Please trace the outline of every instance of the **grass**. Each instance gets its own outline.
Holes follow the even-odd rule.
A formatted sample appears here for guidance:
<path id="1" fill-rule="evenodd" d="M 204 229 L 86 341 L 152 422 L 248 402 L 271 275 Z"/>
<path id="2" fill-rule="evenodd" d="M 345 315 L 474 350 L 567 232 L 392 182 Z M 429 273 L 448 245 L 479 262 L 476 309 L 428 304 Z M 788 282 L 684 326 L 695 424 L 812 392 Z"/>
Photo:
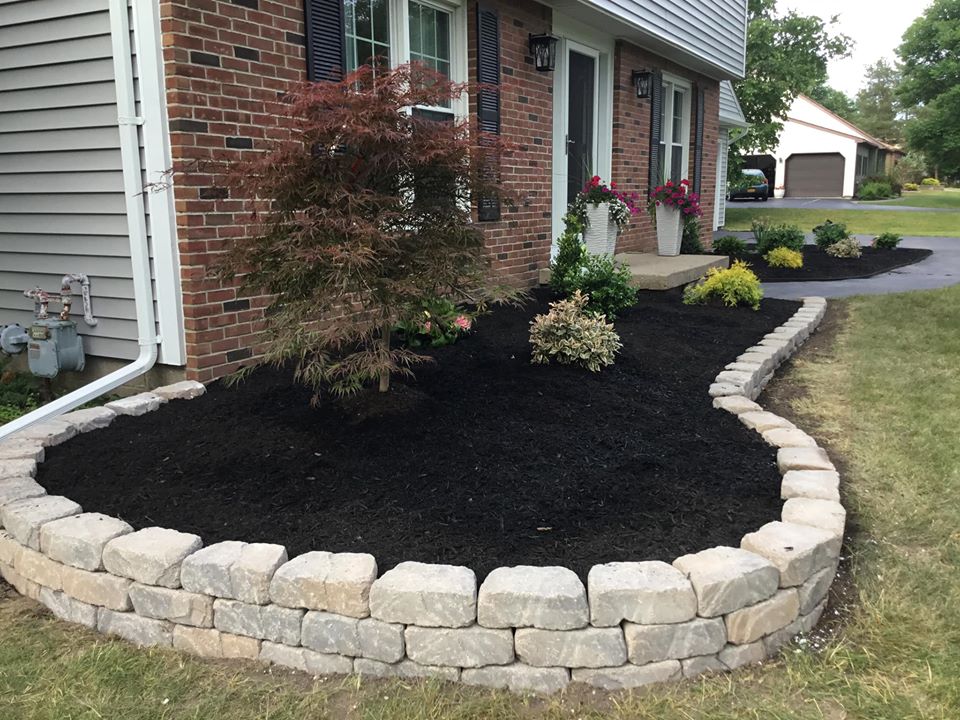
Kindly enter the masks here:
<path id="1" fill-rule="evenodd" d="M 942 190 L 934 191 L 904 192 L 901 197 L 890 200 L 881 201 L 873 204 L 903 206 L 928 208 L 960 210 L 960 189 L 947 188 Z"/>
<path id="2" fill-rule="evenodd" d="M 751 229 L 751 221 L 759 217 L 769 217 L 773 222 L 797 225 L 807 233 L 827 219 L 846 224 L 849 231 L 856 234 L 875 235 L 885 232 L 892 232 L 907 236 L 933 236 L 960 237 L 960 212 L 899 212 L 887 210 L 831 210 L 749 207 L 727 207 L 725 229 L 731 231 L 747 231 Z"/>
<path id="3" fill-rule="evenodd" d="M 842 625 L 818 652 L 797 646 L 776 662 L 732 674 L 618 695 L 572 690 L 560 697 L 537 699 L 436 683 L 315 680 L 278 671 L 271 674 L 255 664 L 202 662 L 167 650 L 143 651 L 55 621 L 27 599 L 10 598 L 0 601 L 0 720 L 108 718 L 112 720 L 230 718 L 392 720 L 656 719 L 661 720 L 954 720 L 960 716 L 960 445 L 956 440 L 960 420 L 960 363 L 960 336 L 956 332 L 960 294 L 959 286 L 930 292 L 854 299 L 832 304 L 830 325 L 773 386 L 767 403 L 813 432 L 842 464 L 843 488 L 853 530 L 844 552 L 849 573 L 846 594 L 834 600 L 834 607 L 848 605 Z"/>

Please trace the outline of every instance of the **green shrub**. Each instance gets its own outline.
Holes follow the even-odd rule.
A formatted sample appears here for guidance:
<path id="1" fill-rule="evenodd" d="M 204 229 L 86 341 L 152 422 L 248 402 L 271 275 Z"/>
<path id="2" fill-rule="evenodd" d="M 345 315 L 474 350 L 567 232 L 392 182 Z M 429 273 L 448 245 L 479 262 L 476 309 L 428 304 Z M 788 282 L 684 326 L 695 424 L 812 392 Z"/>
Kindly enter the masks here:
<path id="1" fill-rule="evenodd" d="M 684 218 L 683 230 L 680 250 L 681 254 L 704 254 L 704 249 L 700 237 L 700 225 L 699 218 L 695 215 L 689 215 Z"/>
<path id="2" fill-rule="evenodd" d="M 568 278 L 565 294 L 569 296 L 579 292 L 589 297 L 586 307 L 588 311 L 601 314 L 612 320 L 622 311 L 632 306 L 636 301 L 636 291 L 630 284 L 632 277 L 628 268 L 615 262 L 613 258 L 607 255 L 587 255 L 576 274 L 571 274 Z"/>
<path id="3" fill-rule="evenodd" d="M 770 267 L 782 267 L 796 269 L 803 267 L 803 257 L 802 253 L 785 247 L 778 247 L 773 249 L 764 256 L 764 258 Z"/>
<path id="4" fill-rule="evenodd" d="M 940 186 L 940 182 L 939 179 L 932 177 L 926 177 L 921 181 L 921 185 L 928 186 Z"/>
<path id="5" fill-rule="evenodd" d="M 550 265 L 551 274 L 550 279 L 550 287 L 559 294 L 567 294 L 570 277 L 579 273 L 587 254 L 586 248 L 581 239 L 583 228 L 583 221 L 574 211 L 564 216 L 565 229 L 558 240 L 558 250 L 556 256 Z"/>
<path id="6" fill-rule="evenodd" d="M 825 252 L 833 257 L 842 258 L 859 258 L 862 254 L 862 250 L 860 245 L 856 238 L 848 237 L 833 244 L 826 248 Z"/>
<path id="7" fill-rule="evenodd" d="M 828 219 L 824 223 L 813 228 L 816 243 L 822 250 L 839 241 L 850 236 L 845 224 L 841 223 L 835 223 Z"/>
<path id="8" fill-rule="evenodd" d="M 682 299 L 685 304 L 701 304 L 711 300 L 717 300 L 729 307 L 747 305 L 757 311 L 763 292 L 758 277 L 749 268 L 748 263 L 738 260 L 728 269 L 711 268 L 697 283 L 686 286 Z"/>
<path id="9" fill-rule="evenodd" d="M 903 238 L 898 233 L 886 232 L 877 236 L 873 239 L 872 246 L 879 249 L 892 249 L 896 248 Z"/>
<path id="10" fill-rule="evenodd" d="M 800 228 L 794 225 L 768 225 L 763 231 L 761 237 L 757 244 L 757 252 L 762 255 L 777 247 L 784 247 L 801 252 L 805 243 L 805 234 Z"/>
<path id="11" fill-rule="evenodd" d="M 747 251 L 746 244 L 742 239 L 734 236 L 726 236 L 715 239 L 712 246 L 714 253 L 733 257 L 737 257 L 745 255 Z"/>
<path id="12" fill-rule="evenodd" d="M 622 346 L 612 324 L 608 323 L 605 317 L 586 310 L 590 299 L 577 290 L 571 297 L 550 304 L 550 311 L 546 314 L 539 314 L 531 321 L 530 342 L 533 347 L 531 360 L 535 364 L 548 364 L 554 360 L 561 364 L 579 365 L 593 372 L 612 364 L 616 353 Z"/>
<path id="13" fill-rule="evenodd" d="M 895 196 L 891 185 L 885 182 L 867 182 L 862 185 L 858 194 L 859 199 L 867 201 L 886 199 Z"/>
<path id="14" fill-rule="evenodd" d="M 873 175 L 862 178 L 859 183 L 862 193 L 862 187 L 868 184 L 877 183 L 889 186 L 891 194 L 895 196 L 901 195 L 903 183 L 898 174 L 892 174 Z"/>
<path id="15" fill-rule="evenodd" d="M 908 182 L 902 186 L 904 191 L 909 191 L 914 192 L 919 190 L 920 186 L 916 183 Z"/>

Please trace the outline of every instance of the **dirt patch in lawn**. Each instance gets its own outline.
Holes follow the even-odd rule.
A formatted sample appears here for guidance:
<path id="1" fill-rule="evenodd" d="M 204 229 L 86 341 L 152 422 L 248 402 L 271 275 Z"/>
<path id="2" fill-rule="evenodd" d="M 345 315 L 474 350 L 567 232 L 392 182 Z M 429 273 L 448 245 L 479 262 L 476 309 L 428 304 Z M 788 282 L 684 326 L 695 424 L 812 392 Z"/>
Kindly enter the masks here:
<path id="1" fill-rule="evenodd" d="M 827 254 L 817 246 L 809 245 L 803 249 L 804 263 L 803 267 L 798 269 L 770 267 L 761 255 L 751 254 L 743 257 L 762 282 L 774 282 L 828 281 L 871 277 L 919 262 L 932 254 L 932 250 L 912 248 L 880 249 L 864 246 L 861 258 L 835 258 Z"/>
<path id="2" fill-rule="evenodd" d="M 640 293 L 638 304 L 615 322 L 624 344 L 616 365 L 596 374 L 570 367 L 530 365 L 528 323 L 536 312 L 546 311 L 547 295 L 539 291 L 523 308 L 502 308 L 479 320 L 474 333 L 454 346 L 431 351 L 438 361 L 418 368 L 416 381 L 396 382 L 393 391 L 310 408 L 309 391 L 292 383 L 288 372 L 262 369 L 235 387 L 217 383 L 199 400 L 173 402 L 144 417 L 118 417 L 109 428 L 82 435 L 50 451 L 38 478 L 51 494 L 65 494 L 87 509 L 121 517 L 137 527 L 157 525 L 197 533 L 209 544 L 228 539 L 285 543 L 291 556 L 310 550 L 370 552 L 383 572 L 403 560 L 460 564 L 473 568 L 481 578 L 498 565 L 566 565 L 584 577 L 593 564 L 617 560 L 671 559 L 718 544 L 738 545 L 742 535 L 780 516 L 779 477 L 774 451 L 730 414 L 713 409 L 707 390 L 716 372 L 798 309 L 796 302 L 766 299 L 759 310 L 683 306 L 678 291 Z"/>

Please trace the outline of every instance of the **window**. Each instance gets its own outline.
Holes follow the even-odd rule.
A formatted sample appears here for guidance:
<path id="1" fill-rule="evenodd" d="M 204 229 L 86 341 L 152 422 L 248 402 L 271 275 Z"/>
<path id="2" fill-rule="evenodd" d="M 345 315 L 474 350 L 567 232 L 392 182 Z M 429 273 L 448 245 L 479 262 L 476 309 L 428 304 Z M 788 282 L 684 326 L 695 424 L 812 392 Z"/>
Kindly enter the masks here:
<path id="1" fill-rule="evenodd" d="M 661 105 L 661 140 L 659 148 L 661 163 L 661 181 L 670 180 L 678 182 L 686 177 L 689 160 L 690 126 L 690 86 L 684 84 L 680 81 L 663 77 L 663 101 Z M 665 175 L 664 170 L 669 170 Z"/>
<path id="2" fill-rule="evenodd" d="M 422 63 L 456 82 L 466 82 L 466 36 L 465 3 L 442 0 L 344 0 L 344 14 L 347 70 L 351 71 L 364 64 L 371 64 L 375 66 L 400 65 L 412 62 Z M 424 113 L 442 119 L 467 112 L 465 98 L 453 108 L 449 102 L 443 107 L 430 108 Z"/>

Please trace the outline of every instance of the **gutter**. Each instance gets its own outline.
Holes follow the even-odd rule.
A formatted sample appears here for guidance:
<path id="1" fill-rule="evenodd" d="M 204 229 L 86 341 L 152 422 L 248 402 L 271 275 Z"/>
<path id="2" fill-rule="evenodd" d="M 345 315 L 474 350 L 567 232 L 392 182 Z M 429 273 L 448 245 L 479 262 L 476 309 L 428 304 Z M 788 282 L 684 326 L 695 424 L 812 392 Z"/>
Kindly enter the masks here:
<path id="1" fill-rule="evenodd" d="M 161 338 L 157 335 L 150 271 L 150 264 L 139 150 L 138 128 L 144 120 L 136 115 L 129 18 L 127 0 L 109 0 L 120 144 L 137 324 L 139 353 L 134 361 L 119 369 L 0 427 L 0 440 L 35 424 L 43 422 L 76 408 L 148 372 L 156 362 Z"/>

